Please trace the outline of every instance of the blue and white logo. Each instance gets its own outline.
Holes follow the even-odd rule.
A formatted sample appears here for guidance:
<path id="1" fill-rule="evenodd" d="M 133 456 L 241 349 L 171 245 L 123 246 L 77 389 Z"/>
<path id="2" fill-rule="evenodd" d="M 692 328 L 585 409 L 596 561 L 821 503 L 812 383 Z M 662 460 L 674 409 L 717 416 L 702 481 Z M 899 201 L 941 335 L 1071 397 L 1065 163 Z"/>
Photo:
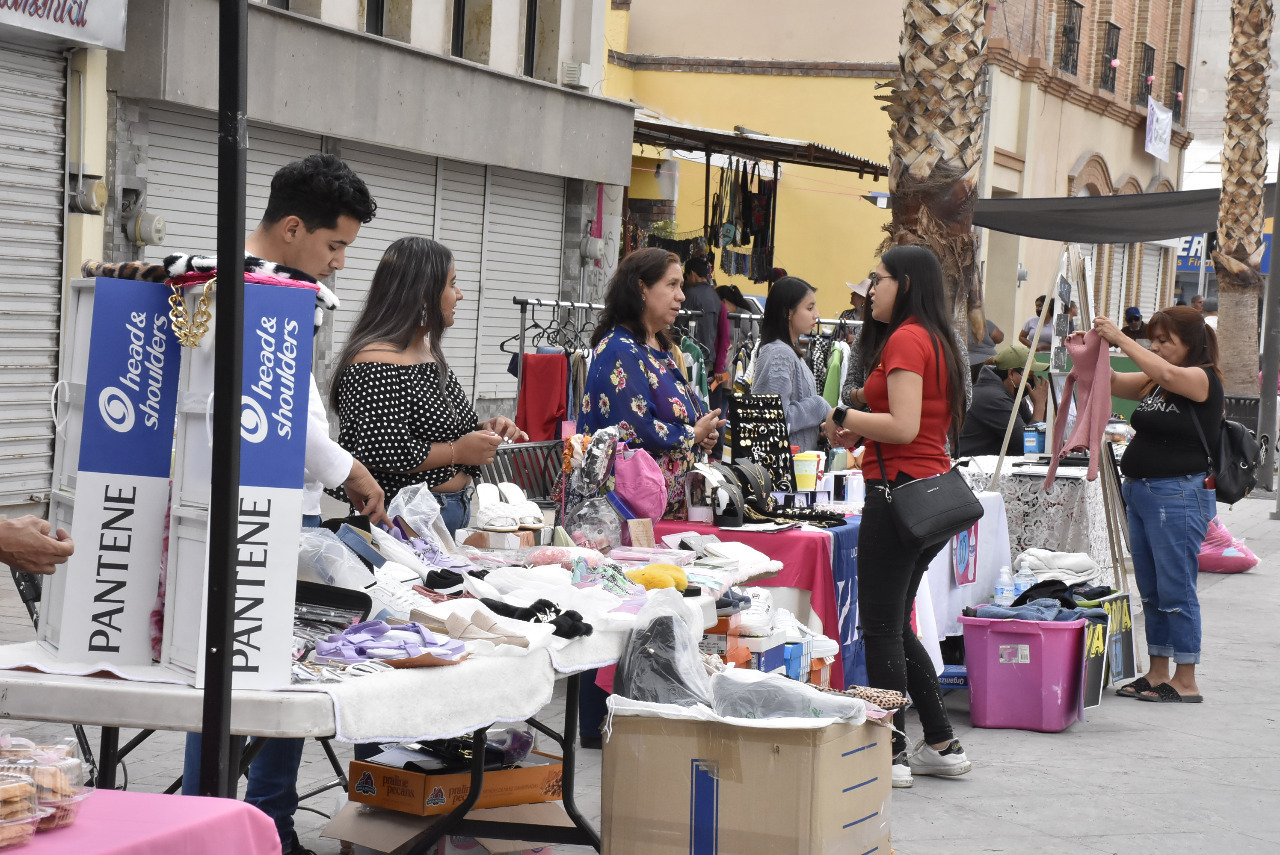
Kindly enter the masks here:
<path id="1" fill-rule="evenodd" d="M 128 396 L 118 388 L 110 386 L 102 389 L 99 398 L 99 412 L 106 425 L 116 432 L 126 433 L 132 429 L 135 421 L 134 408 Z"/>
<path id="2" fill-rule="evenodd" d="M 241 428 L 242 439 L 252 443 L 260 443 L 266 437 L 269 425 L 266 415 L 262 407 L 250 396 L 244 395 L 242 399 Z"/>

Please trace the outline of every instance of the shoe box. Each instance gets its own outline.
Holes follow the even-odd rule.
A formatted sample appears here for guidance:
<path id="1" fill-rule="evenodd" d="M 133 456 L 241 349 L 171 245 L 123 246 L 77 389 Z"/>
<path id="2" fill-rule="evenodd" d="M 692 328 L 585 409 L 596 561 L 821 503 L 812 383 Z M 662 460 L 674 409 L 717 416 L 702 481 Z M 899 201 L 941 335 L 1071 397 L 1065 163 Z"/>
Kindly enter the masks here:
<path id="1" fill-rule="evenodd" d="M 786 632 L 781 630 L 774 630 L 770 635 L 762 637 L 733 635 L 727 636 L 727 654 L 734 657 L 735 651 L 744 650 L 751 656 L 747 667 L 766 673 L 784 673 L 786 669 Z"/>
<path id="2" fill-rule="evenodd" d="M 802 682 L 807 681 L 810 671 L 812 658 L 811 647 L 811 640 L 806 636 L 802 642 L 787 642 L 784 647 L 784 672 L 787 677 Z"/>
<path id="3" fill-rule="evenodd" d="M 348 797 L 351 801 L 404 813 L 425 816 L 445 814 L 464 802 L 470 790 L 470 771 L 430 774 L 362 761 L 352 760 L 349 769 Z M 524 764 L 513 768 L 488 771 L 484 774 L 483 788 L 475 808 L 492 808 L 557 801 L 563 797 L 563 764 L 556 758 L 534 752 Z"/>
<path id="4" fill-rule="evenodd" d="M 824 688 L 830 688 L 831 668 L 834 658 L 818 658 L 811 660 L 807 682 L 815 687 Z"/>
<path id="5" fill-rule="evenodd" d="M 853 725 L 842 721 L 819 728 L 795 729 L 736 726 L 720 722 L 614 715 L 603 751 L 601 806 L 603 851 L 616 855 L 687 855 L 691 852 L 717 852 L 738 855 L 775 855 L 779 853 L 890 853 L 890 796 L 891 766 L 890 730 L 874 724 Z"/>

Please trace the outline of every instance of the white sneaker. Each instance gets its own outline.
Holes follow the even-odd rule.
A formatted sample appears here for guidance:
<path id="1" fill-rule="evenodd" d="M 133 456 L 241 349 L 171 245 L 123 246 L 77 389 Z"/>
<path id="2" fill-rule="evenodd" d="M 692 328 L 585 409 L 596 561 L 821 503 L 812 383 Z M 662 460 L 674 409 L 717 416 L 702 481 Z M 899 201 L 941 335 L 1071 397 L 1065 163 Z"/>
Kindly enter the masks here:
<path id="1" fill-rule="evenodd" d="M 969 772 L 972 767 L 958 739 L 954 739 L 941 751 L 934 749 L 922 739 L 911 753 L 909 760 L 910 771 L 916 775 L 951 776 L 958 776 Z"/>
<path id="2" fill-rule="evenodd" d="M 909 765 L 908 752 L 904 750 L 894 757 L 892 763 L 892 788 L 910 788 L 913 784 L 913 778 L 911 766 Z"/>
<path id="3" fill-rule="evenodd" d="M 766 588 L 756 587 L 748 587 L 742 590 L 752 599 L 751 607 L 741 614 L 740 624 L 737 631 L 737 635 L 759 637 L 769 636 L 773 628 L 774 608 L 771 594 Z"/>
<path id="4" fill-rule="evenodd" d="M 388 574 L 383 573 L 381 567 L 374 570 L 375 582 L 364 589 L 373 601 L 369 620 L 385 620 L 388 615 L 407 620 L 414 609 L 427 610 L 434 604 L 431 600 L 417 593 Z"/>
<path id="5" fill-rule="evenodd" d="M 813 638 L 814 632 L 809 627 L 803 624 L 789 611 L 779 607 L 774 614 L 773 625 L 775 629 L 785 631 L 787 643 L 802 643 L 806 637 Z"/>

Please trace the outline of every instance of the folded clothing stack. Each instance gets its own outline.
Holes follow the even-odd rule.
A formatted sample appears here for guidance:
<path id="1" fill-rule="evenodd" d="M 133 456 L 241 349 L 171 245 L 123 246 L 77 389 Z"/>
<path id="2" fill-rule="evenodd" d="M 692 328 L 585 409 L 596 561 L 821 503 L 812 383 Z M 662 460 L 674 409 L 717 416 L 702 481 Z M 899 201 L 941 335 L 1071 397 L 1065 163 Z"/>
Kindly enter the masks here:
<path id="1" fill-rule="evenodd" d="M 381 660 L 409 659 L 428 654 L 443 660 L 458 661 L 465 654 L 464 645 L 459 641 L 435 633 L 417 623 L 390 625 L 378 619 L 353 625 L 342 632 L 333 634 L 316 645 L 316 662 L 348 664 L 376 659 Z"/>

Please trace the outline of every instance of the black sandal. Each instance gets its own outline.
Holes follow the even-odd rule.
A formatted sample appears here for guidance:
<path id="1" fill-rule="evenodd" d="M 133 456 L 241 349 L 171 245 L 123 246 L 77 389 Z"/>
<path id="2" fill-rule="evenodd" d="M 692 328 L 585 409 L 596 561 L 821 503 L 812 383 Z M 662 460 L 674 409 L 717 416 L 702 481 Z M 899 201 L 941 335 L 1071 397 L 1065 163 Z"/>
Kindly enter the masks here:
<path id="1" fill-rule="evenodd" d="M 1202 703 L 1204 698 L 1200 695 L 1182 695 L 1168 683 L 1162 683 L 1150 690 L 1153 694 L 1138 694 L 1137 699 L 1145 702 L 1162 703 Z"/>
<path id="2" fill-rule="evenodd" d="M 1154 688 L 1143 675 L 1132 682 L 1116 690 L 1115 694 L 1122 697 L 1139 699 L 1140 693 L 1150 691 Z"/>

